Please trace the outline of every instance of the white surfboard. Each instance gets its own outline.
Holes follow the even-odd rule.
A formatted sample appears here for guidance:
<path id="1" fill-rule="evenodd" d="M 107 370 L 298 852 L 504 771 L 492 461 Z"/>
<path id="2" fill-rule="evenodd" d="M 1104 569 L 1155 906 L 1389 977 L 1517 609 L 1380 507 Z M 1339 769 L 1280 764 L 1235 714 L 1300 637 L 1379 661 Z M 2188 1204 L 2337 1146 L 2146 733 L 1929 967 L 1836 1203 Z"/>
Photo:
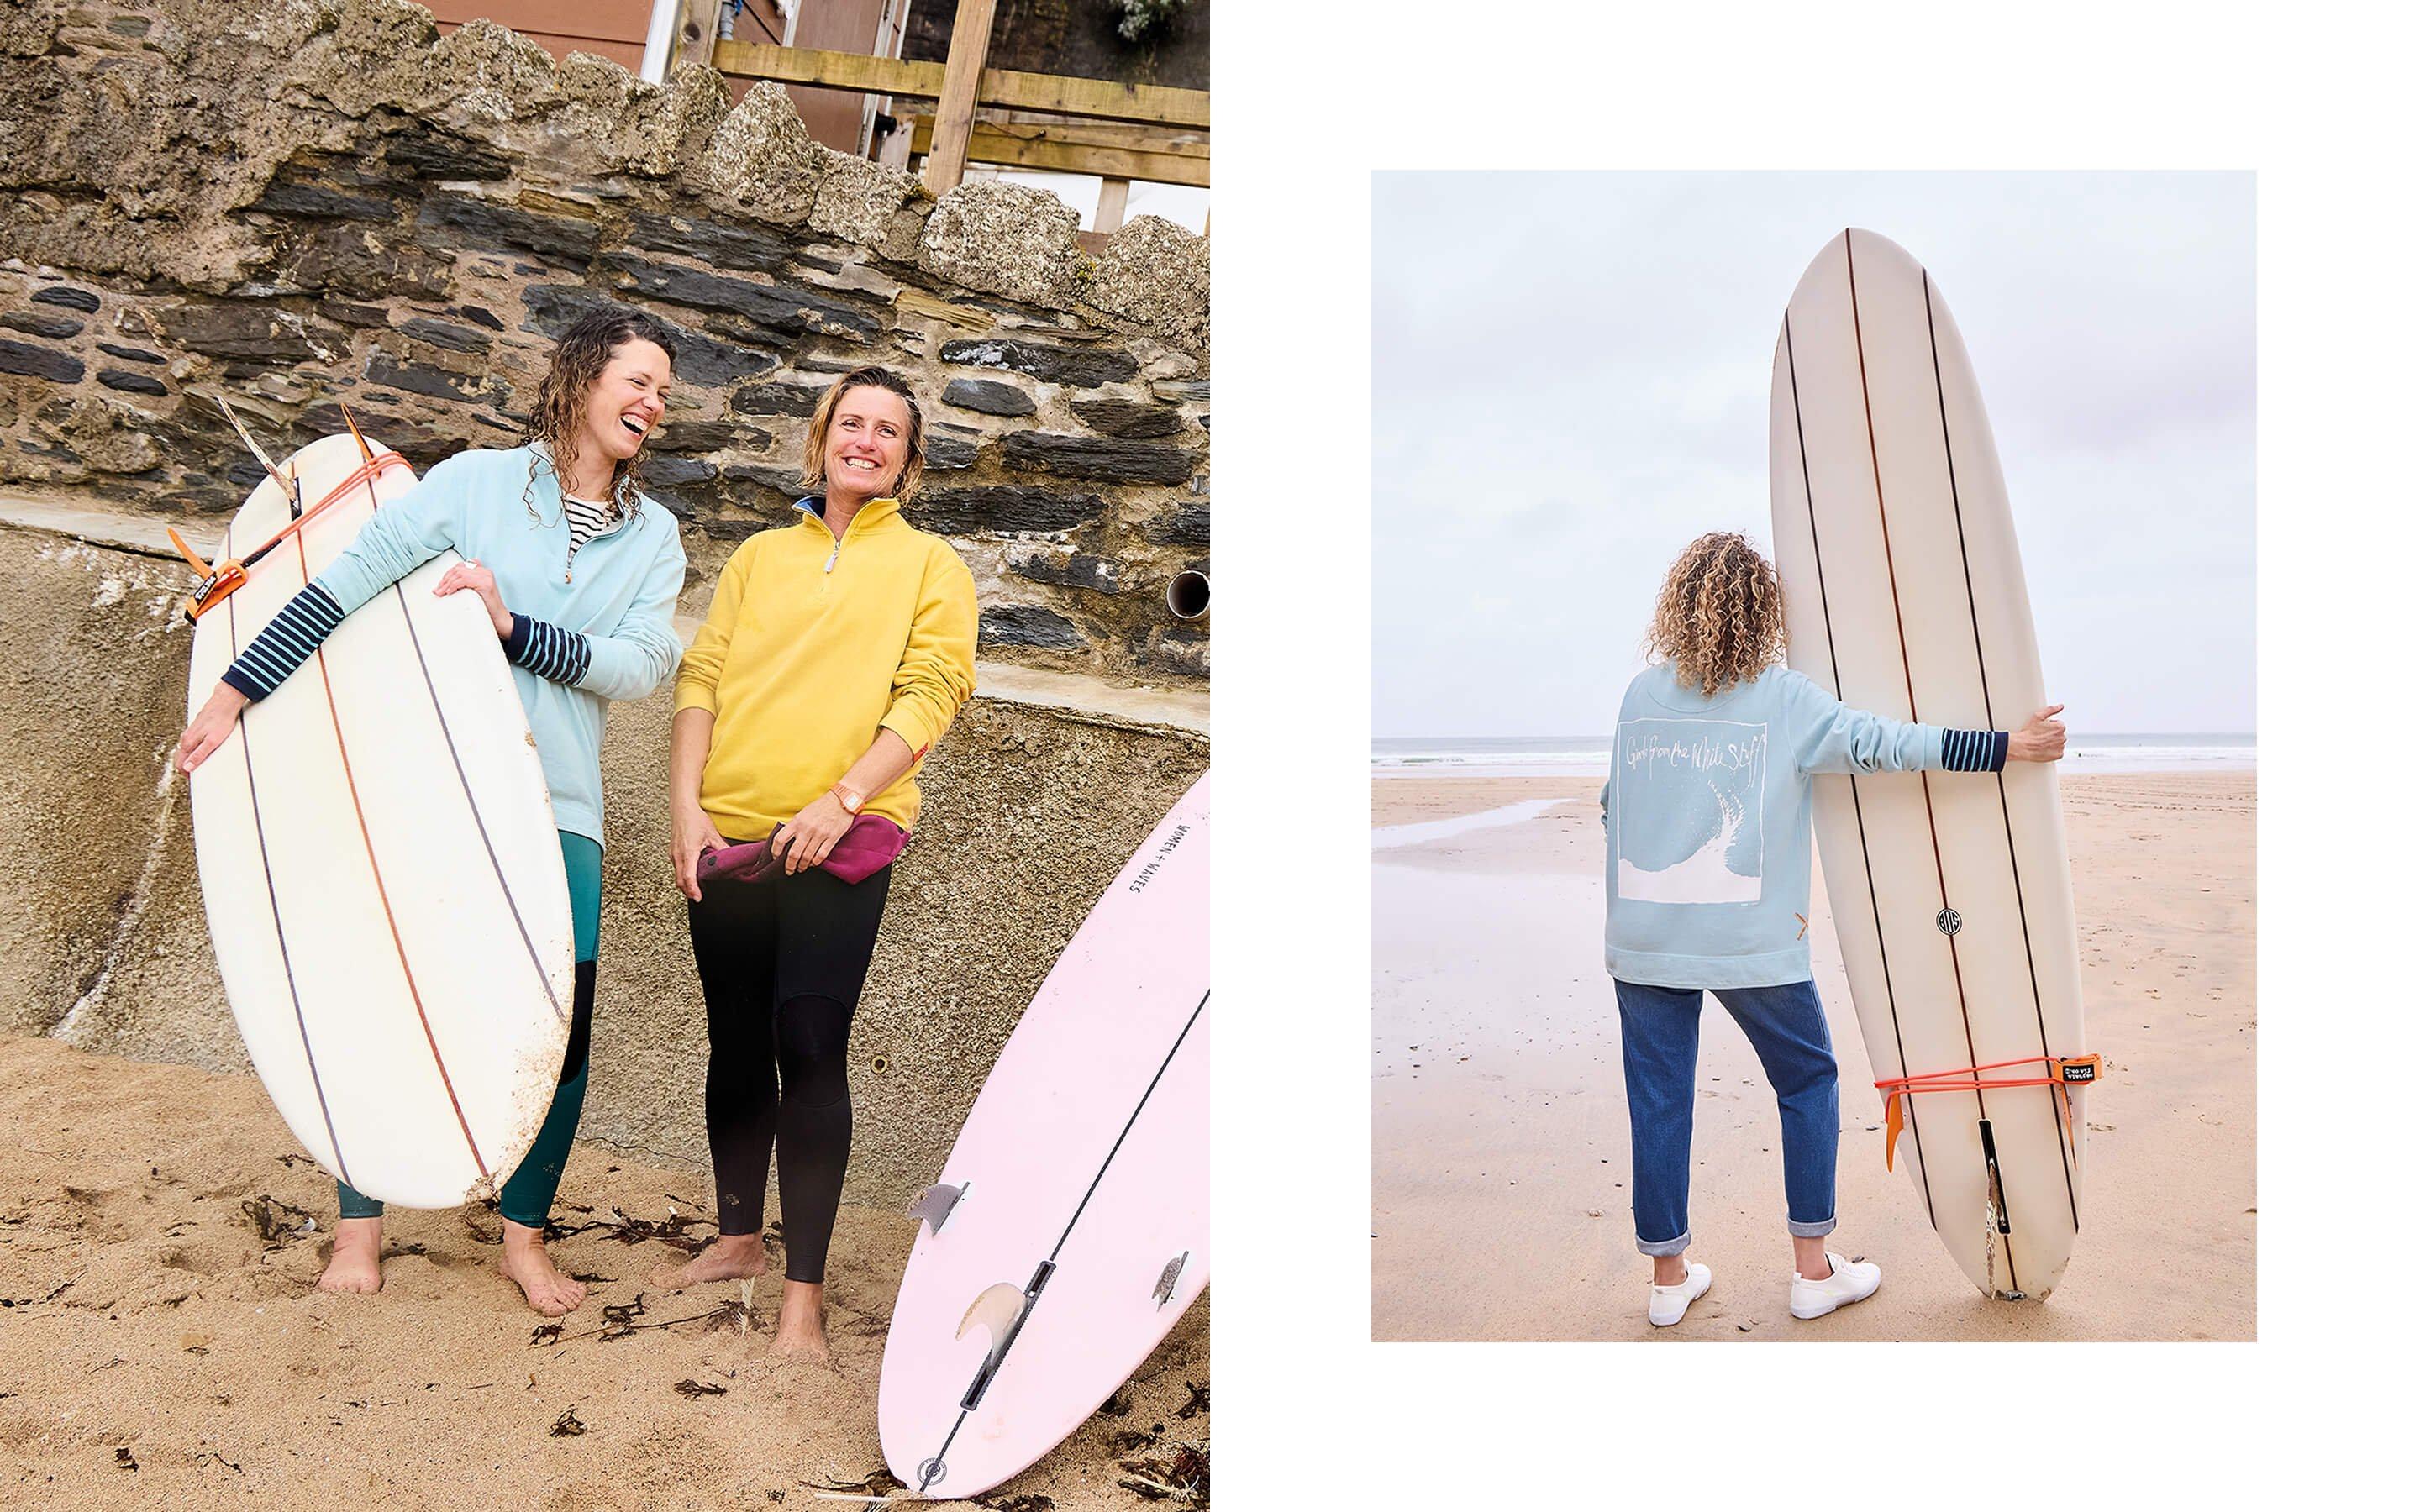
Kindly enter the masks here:
<path id="1" fill-rule="evenodd" d="M 573 938 L 565 872 L 541 764 L 496 635 L 474 594 L 433 596 L 434 583 L 458 557 L 446 551 L 353 613 L 271 697 L 246 709 L 236 731 L 191 778 L 198 871 L 215 951 L 230 1005 L 257 1073 L 296 1138 L 323 1167 L 370 1196 L 411 1207 L 447 1207 L 494 1193 L 535 1140 L 556 1086 L 570 1027 Z M 302 509 L 343 495 L 249 569 L 248 580 L 196 620 L 188 711 L 197 711 L 233 658 L 380 507 L 398 501 L 415 482 L 398 456 L 344 435 L 312 442 L 277 470 L 295 480 Z M 247 557 L 294 518 L 287 493 L 275 474 L 256 487 L 231 523 L 223 561 Z"/>
<path id="2" fill-rule="evenodd" d="M 1209 777 L 1203 776 L 1137 850 L 1071 941 L 1001 1051 L 938 1180 L 913 1211 L 922 1218 L 886 1340 L 878 1399 L 879 1432 L 889 1464 L 911 1489 L 934 1498 L 972 1497 L 1024 1469 L 1067 1437 L 1133 1373 L 1207 1285 L 1209 1274 Z"/>
<path id="3" fill-rule="evenodd" d="M 1877 1078 L 1933 1077 L 1944 1089 L 1907 1096 L 1895 1149 L 1936 1232 L 1964 1273 L 1989 1296 L 2044 1298 L 2062 1277 L 2083 1216 L 2081 1089 L 2050 1085 L 1980 1086 L 2079 1076 L 2086 1053 L 2073 903 L 2055 768 L 2013 762 L 1999 775 L 1942 773 L 1818 778 L 1814 818 L 1824 876 L 1863 1035 Z M 1792 666 L 1856 708 L 1947 728 L 2010 730 L 2045 702 L 2039 655 L 2005 485 L 1978 386 L 1957 328 L 1925 270 L 1896 244 L 1854 229 L 1828 243 L 1791 299 L 1774 363 L 1770 455 L 1775 536 Z"/>

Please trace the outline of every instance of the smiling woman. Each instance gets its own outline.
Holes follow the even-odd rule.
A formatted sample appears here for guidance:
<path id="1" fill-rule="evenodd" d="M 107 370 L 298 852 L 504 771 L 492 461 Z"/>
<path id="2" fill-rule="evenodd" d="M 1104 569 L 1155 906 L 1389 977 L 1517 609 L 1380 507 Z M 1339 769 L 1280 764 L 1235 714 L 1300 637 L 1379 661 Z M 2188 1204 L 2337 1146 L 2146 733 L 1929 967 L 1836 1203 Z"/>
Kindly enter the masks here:
<path id="1" fill-rule="evenodd" d="M 245 706 L 273 695 L 349 614 L 445 550 L 460 554 L 433 589 L 439 597 L 468 591 L 481 601 L 509 662 L 543 767 L 570 889 L 575 940 L 574 1002 L 569 1041 L 553 1101 L 535 1143 L 498 1196 L 504 1222 L 502 1266 L 539 1313 L 557 1317 L 580 1305 L 586 1288 L 555 1268 L 543 1248 L 544 1232 L 584 1097 L 596 977 L 604 825 L 599 756 L 606 702 L 646 698 L 672 671 L 680 652 L 670 618 L 687 566 L 674 518 L 635 487 L 636 455 L 663 412 L 672 378 L 671 339 L 660 324 L 642 313 L 609 307 L 583 317 L 564 334 L 539 387 L 520 448 L 465 451 L 437 465 L 411 493 L 375 513 L 346 550 L 300 591 L 235 660 L 178 741 L 177 769 L 191 775 L 232 733 Z M 381 1285 L 382 1203 L 339 1182 L 339 1222 L 322 1289 L 373 1292 Z"/>
<path id="2" fill-rule="evenodd" d="M 672 859 L 685 895 L 707 1021 L 706 1127 L 713 1156 L 721 1238 L 700 1256 L 659 1271 L 654 1283 L 675 1288 L 761 1274 L 768 1265 L 763 1234 L 768 1163 L 778 1157 L 786 1270 L 775 1350 L 826 1358 L 824 1273 L 853 1130 L 845 1047 L 890 893 L 891 867 L 922 810 L 915 771 L 973 690 L 976 607 L 972 576 L 945 540 L 910 527 L 900 515 L 924 472 L 924 418 L 912 387 L 887 368 L 851 371 L 821 398 L 809 429 L 797 524 L 751 536 L 730 558 L 679 676 L 672 748 Z M 735 874 L 710 859 L 733 841 L 769 848 L 774 864 Z"/>

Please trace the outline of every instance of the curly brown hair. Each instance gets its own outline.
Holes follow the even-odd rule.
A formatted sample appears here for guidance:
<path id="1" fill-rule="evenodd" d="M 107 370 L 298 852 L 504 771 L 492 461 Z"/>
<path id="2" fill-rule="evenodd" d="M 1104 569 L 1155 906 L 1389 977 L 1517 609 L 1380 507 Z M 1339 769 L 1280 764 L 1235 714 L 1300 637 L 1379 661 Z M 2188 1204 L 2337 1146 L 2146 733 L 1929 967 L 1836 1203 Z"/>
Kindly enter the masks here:
<path id="1" fill-rule="evenodd" d="M 826 485 L 823 461 L 830 424 L 840 400 L 854 388 L 875 387 L 903 399 L 910 415 L 907 459 L 892 486 L 879 496 L 892 498 L 904 506 L 914 497 L 926 465 L 924 420 L 918 398 L 908 382 L 891 370 L 878 366 L 865 366 L 845 374 L 827 391 L 814 410 L 806 440 L 803 471 L 806 490 L 814 494 Z"/>
<path id="2" fill-rule="evenodd" d="M 612 357 L 627 343 L 636 340 L 650 342 L 664 352 L 668 366 L 675 361 L 672 337 L 665 324 L 645 313 L 613 304 L 581 316 L 558 342 L 548 369 L 535 393 L 523 435 L 524 444 L 536 443 L 533 448 L 529 486 L 534 487 L 542 468 L 553 471 L 560 485 L 566 466 L 577 458 L 585 404 Z M 636 516 L 640 497 L 633 476 L 641 453 L 616 462 L 610 480 L 609 500 L 622 517 Z M 524 501 L 535 517 L 535 508 L 525 486 Z"/>
<path id="3" fill-rule="evenodd" d="M 1680 681 L 1710 695 L 1752 679 L 1782 657 L 1786 639 L 1780 590 L 1775 569 L 1745 537 L 1733 532 L 1714 532 L 1692 541 L 1669 569 L 1657 600 L 1644 647 L 1648 659 L 1672 662 Z"/>

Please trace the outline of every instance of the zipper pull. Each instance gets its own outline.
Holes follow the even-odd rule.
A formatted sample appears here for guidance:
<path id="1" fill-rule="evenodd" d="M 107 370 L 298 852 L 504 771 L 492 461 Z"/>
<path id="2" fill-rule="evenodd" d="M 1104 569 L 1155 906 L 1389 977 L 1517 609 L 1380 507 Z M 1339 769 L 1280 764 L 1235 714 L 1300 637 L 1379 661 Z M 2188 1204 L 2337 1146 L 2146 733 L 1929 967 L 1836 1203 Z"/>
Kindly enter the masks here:
<path id="1" fill-rule="evenodd" d="M 833 550 L 828 559 L 823 570 L 828 576 L 835 569 L 840 550 L 839 546 L 836 541 Z"/>

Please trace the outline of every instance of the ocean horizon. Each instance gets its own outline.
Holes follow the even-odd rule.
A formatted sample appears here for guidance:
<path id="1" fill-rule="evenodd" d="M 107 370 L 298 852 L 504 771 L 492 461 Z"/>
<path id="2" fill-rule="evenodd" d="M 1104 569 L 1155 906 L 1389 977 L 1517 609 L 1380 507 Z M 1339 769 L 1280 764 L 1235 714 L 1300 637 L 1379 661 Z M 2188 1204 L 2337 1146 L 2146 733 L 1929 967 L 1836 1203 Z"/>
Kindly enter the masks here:
<path id="1" fill-rule="evenodd" d="M 1373 738 L 1372 745 L 1373 776 L 1501 775 L 1563 776 L 1603 772 L 1609 766 L 1613 743 L 1610 733 L 1549 736 L 1423 736 Z M 2071 733 L 2062 769 L 2079 772 L 2143 772 L 2257 770 L 2257 738 L 2254 733 Z"/>

